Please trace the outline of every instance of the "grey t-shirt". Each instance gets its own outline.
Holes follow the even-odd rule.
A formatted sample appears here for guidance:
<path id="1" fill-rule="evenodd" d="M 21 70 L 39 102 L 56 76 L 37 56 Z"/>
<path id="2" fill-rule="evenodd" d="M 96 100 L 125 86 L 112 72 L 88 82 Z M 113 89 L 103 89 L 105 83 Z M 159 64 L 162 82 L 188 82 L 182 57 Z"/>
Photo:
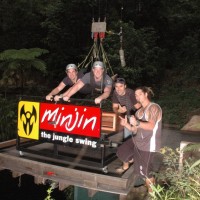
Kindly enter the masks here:
<path id="1" fill-rule="evenodd" d="M 81 81 L 88 87 L 86 88 L 92 92 L 93 90 L 98 93 L 102 93 L 105 87 L 110 86 L 108 87 L 112 87 L 112 79 L 106 74 L 105 74 L 103 79 L 100 81 L 97 82 L 93 81 L 92 83 L 92 73 L 90 72 L 86 73 L 81 79 Z"/>
<path id="2" fill-rule="evenodd" d="M 126 88 L 126 91 L 124 95 L 122 96 L 118 95 L 116 91 L 114 90 L 112 98 L 112 103 L 116 103 L 121 105 L 122 106 L 126 106 L 127 112 L 126 114 L 129 115 L 134 114 L 135 110 L 134 105 L 137 104 L 137 101 L 135 97 L 135 93 L 134 90 L 130 89 L 131 88 Z"/>

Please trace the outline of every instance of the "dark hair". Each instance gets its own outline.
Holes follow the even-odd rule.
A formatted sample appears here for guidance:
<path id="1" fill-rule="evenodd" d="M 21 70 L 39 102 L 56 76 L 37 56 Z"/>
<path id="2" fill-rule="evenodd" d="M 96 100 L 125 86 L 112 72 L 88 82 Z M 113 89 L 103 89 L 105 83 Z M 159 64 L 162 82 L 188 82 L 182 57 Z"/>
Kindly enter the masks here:
<path id="1" fill-rule="evenodd" d="M 124 78 L 118 78 L 115 80 L 115 84 L 116 83 L 126 84 L 126 82 Z"/>
<path id="2" fill-rule="evenodd" d="M 154 93 L 151 88 L 152 87 L 141 86 L 139 88 L 138 86 L 135 90 L 135 91 L 140 90 L 144 91 L 143 92 L 143 93 L 147 93 L 147 97 L 150 101 L 151 99 L 154 95 Z"/>

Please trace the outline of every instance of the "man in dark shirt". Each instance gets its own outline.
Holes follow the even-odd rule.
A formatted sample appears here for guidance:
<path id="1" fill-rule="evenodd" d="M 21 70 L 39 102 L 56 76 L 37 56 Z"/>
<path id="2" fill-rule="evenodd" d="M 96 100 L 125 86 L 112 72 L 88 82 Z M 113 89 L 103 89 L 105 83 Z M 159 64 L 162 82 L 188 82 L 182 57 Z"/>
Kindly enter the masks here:
<path id="1" fill-rule="evenodd" d="M 70 87 L 74 85 L 80 78 L 84 76 L 83 72 L 82 71 L 78 72 L 77 66 L 74 64 L 69 64 L 66 66 L 66 70 L 65 70 L 67 75 L 59 84 L 56 88 L 55 88 L 46 96 L 46 100 L 52 100 L 53 96 L 56 95 L 62 91 L 66 86 Z M 59 97 L 58 98 L 62 97 L 62 94 L 61 94 L 57 96 Z"/>
<path id="2" fill-rule="evenodd" d="M 141 107 L 141 104 L 136 101 L 134 90 L 127 88 L 125 79 L 123 78 L 117 78 L 114 84 L 115 89 L 113 93 L 112 100 L 112 107 L 114 112 L 120 115 L 127 115 L 129 118 L 129 116 L 134 114 L 137 109 Z M 129 130 L 125 128 L 124 129 L 124 139 L 126 139 L 132 135 L 132 132 Z"/>

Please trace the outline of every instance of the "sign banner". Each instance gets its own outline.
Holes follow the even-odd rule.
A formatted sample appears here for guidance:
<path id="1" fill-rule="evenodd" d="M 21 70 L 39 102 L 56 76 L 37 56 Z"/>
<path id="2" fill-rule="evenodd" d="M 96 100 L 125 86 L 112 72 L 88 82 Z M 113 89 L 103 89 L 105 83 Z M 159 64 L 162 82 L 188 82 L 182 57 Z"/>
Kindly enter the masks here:
<path id="1" fill-rule="evenodd" d="M 100 138 L 101 132 L 101 109 L 97 107 L 82 106 L 76 105 L 55 104 L 49 103 L 44 103 L 24 101 L 20 101 L 18 107 L 18 135 L 21 137 L 39 140 L 41 138 L 46 138 L 46 133 L 52 134 L 51 138 L 55 137 L 56 138 L 58 134 L 60 137 L 60 139 L 63 134 L 63 139 L 65 139 L 66 133 L 69 138 L 71 134 L 73 137 L 77 135 L 85 138 L 89 137 L 90 138 Z"/>
<path id="2" fill-rule="evenodd" d="M 40 103 L 40 129 L 53 131 L 54 132 L 59 132 L 84 136 L 100 138 L 101 124 L 101 112 L 100 108 L 95 107 L 83 106 L 72 105 L 56 104 Z"/>

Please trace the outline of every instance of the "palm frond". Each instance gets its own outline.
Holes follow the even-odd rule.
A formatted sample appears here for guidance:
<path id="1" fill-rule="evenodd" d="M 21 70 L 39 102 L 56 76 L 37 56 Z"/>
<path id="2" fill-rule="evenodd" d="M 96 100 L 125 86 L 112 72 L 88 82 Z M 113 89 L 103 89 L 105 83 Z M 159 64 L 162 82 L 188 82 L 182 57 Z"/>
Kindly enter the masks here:
<path id="1" fill-rule="evenodd" d="M 196 151 L 200 151 L 200 143 L 195 143 L 188 145 L 185 147 L 183 149 L 184 152 L 193 151 L 193 152 Z"/>
<path id="2" fill-rule="evenodd" d="M 6 50 L 1 53 L 0 54 L 0 59 L 1 61 L 10 60 L 31 60 L 36 58 L 40 56 L 49 52 L 49 51 L 45 49 L 36 48 L 32 48 L 30 49 L 19 49 L 21 50 L 12 49 Z"/>

